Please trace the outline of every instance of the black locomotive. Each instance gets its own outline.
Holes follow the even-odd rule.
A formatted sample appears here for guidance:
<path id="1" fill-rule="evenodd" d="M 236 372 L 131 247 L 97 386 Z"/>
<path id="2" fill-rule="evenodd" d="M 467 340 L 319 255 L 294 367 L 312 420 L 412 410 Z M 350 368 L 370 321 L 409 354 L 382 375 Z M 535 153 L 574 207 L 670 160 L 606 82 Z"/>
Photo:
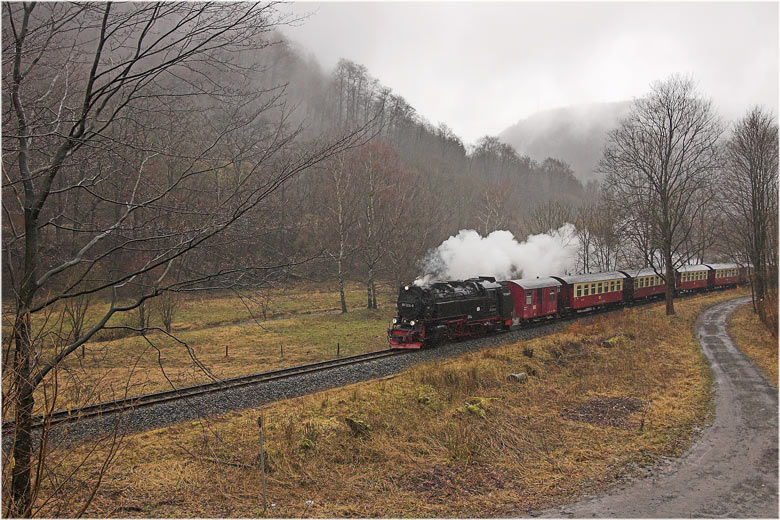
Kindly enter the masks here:
<path id="1" fill-rule="evenodd" d="M 397 306 L 398 314 L 393 320 L 393 326 L 388 331 L 389 342 L 393 348 L 419 348 L 445 341 L 467 337 L 477 336 L 491 331 L 507 329 L 512 323 L 513 299 L 506 282 L 497 282 L 491 277 L 480 277 L 463 281 L 440 282 L 423 285 L 405 285 L 400 288 Z"/>

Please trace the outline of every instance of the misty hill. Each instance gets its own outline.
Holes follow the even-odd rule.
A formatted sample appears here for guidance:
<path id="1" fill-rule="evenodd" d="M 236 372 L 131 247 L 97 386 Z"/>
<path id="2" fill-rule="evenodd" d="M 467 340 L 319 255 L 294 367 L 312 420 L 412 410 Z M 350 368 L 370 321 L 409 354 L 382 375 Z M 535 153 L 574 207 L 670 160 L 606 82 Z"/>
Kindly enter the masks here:
<path id="1" fill-rule="evenodd" d="M 500 139 L 513 147 L 521 154 L 540 160 L 546 157 L 560 158 L 570 164 L 576 177 L 583 182 L 602 176 L 593 173 L 602 155 L 607 132 L 616 126 L 621 118 L 627 115 L 631 101 L 604 103 L 565 107 L 536 113 L 508 128 L 499 134 Z"/>

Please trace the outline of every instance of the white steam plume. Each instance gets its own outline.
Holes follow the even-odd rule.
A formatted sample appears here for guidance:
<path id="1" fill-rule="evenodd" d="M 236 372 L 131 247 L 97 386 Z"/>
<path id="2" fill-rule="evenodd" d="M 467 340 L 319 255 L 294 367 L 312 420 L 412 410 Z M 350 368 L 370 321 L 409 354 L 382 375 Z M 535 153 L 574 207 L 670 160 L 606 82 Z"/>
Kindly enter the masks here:
<path id="1" fill-rule="evenodd" d="M 474 230 L 463 230 L 443 242 L 439 247 L 428 252 L 422 263 L 423 275 L 413 283 L 420 285 L 435 280 L 461 280 L 478 276 L 492 276 L 501 280 L 538 277 L 567 274 L 575 271 L 579 246 L 574 225 L 568 223 L 549 234 L 530 235 L 524 242 L 517 242 L 511 232 L 503 230 L 494 231 L 484 238 Z"/>

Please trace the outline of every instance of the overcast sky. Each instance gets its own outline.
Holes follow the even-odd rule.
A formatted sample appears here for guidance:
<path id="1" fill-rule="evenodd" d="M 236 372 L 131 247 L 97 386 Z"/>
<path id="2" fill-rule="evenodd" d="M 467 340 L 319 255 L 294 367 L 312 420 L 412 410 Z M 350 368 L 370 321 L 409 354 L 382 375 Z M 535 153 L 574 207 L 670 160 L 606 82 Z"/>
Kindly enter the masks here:
<path id="1" fill-rule="evenodd" d="M 563 106 L 630 99 L 647 93 L 649 83 L 674 73 L 691 74 L 698 83 L 700 91 L 711 98 L 725 118 L 740 116 L 750 105 L 761 104 L 778 113 L 778 3 L 615 3 L 355 2 L 302 2 L 281 7 L 296 14 L 312 13 L 299 27 L 286 28 L 284 32 L 314 55 L 326 70 L 331 70 L 340 57 L 365 65 L 373 76 L 402 96 L 433 124 L 444 122 L 469 143 L 486 134 L 495 134 L 535 112 Z"/>

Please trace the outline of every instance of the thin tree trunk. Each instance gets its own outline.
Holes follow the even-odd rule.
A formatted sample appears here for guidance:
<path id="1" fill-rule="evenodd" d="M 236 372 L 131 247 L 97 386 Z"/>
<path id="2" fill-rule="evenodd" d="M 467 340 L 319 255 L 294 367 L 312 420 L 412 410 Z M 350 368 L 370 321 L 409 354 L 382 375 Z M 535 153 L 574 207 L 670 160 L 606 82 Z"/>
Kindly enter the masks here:
<path id="1" fill-rule="evenodd" d="M 338 284 L 340 297 L 341 307 L 341 313 L 347 313 L 347 307 L 345 297 L 344 287 L 344 283 L 343 279 L 341 275 L 341 261 L 339 261 L 339 275 Z"/>
<path id="2" fill-rule="evenodd" d="M 666 315 L 675 315 L 674 302 L 674 298 L 675 278 L 674 271 L 672 267 L 671 255 L 667 255 L 666 262 L 666 291 L 665 295 L 666 307 Z"/>
<path id="3" fill-rule="evenodd" d="M 33 346 L 30 341 L 29 326 L 29 316 L 21 314 L 17 319 L 17 329 L 15 333 L 16 352 L 14 366 L 14 380 L 17 400 L 15 414 L 15 425 L 13 451 L 14 463 L 12 473 L 12 502 L 8 511 L 8 517 L 31 517 L 32 499 L 31 473 L 32 469 L 32 439 L 31 435 L 32 417 L 34 402 L 34 387 L 32 381 L 32 368 L 31 363 Z"/>

